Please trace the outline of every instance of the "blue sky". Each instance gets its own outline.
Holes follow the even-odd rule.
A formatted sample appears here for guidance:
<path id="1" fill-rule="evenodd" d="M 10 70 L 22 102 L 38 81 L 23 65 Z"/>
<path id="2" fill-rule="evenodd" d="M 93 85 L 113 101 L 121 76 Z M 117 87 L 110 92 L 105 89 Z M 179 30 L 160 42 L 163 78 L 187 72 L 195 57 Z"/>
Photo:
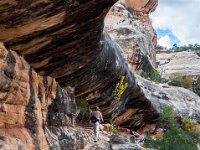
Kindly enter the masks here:
<path id="1" fill-rule="evenodd" d="M 152 20 L 153 25 L 157 32 L 158 36 L 158 44 L 159 44 L 166 47 L 171 48 L 174 43 L 178 44 L 179 46 L 181 45 L 185 45 L 199 43 L 200 45 L 200 0 L 159 0 L 159 3 L 157 9 L 150 16 Z"/>
<path id="2" fill-rule="evenodd" d="M 159 39 L 158 44 L 161 44 L 160 41 L 163 41 L 160 39 L 167 37 L 169 37 L 169 43 L 171 47 L 173 44 L 177 44 L 179 47 L 181 45 L 181 41 L 170 31 L 172 30 L 165 28 L 167 29 L 163 29 L 157 28 L 156 30 L 158 38 Z M 168 46 L 168 42 L 167 45 L 162 44 L 163 45 L 166 47 L 170 47 Z"/>

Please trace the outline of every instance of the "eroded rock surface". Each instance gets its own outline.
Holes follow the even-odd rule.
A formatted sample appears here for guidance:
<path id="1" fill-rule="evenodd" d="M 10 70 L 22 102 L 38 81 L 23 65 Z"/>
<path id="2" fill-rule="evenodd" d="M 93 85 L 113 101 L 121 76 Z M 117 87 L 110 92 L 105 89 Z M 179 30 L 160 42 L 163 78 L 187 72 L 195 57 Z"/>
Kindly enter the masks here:
<path id="1" fill-rule="evenodd" d="M 196 94 L 189 90 L 181 87 L 169 86 L 165 84 L 156 84 L 152 82 L 137 76 L 137 79 L 138 83 L 143 90 L 145 94 L 145 95 L 152 104 L 157 111 L 160 112 L 164 105 L 171 105 L 180 117 L 185 118 L 191 118 L 197 120 L 199 123 L 200 121 L 200 97 Z"/>
<path id="2" fill-rule="evenodd" d="M 0 25 L 2 32 L 0 32 L 0 40 L 3 41 L 6 47 L 15 51 L 25 58 L 25 59 L 35 71 L 41 75 L 53 77 L 60 85 L 64 87 L 68 85 L 75 88 L 75 96 L 84 99 L 91 105 L 99 105 L 107 122 L 113 120 L 120 114 L 125 113 L 127 109 L 137 109 L 137 113 L 139 116 L 139 122 L 153 121 L 156 117 L 156 112 L 151 106 L 150 102 L 146 99 L 135 81 L 131 68 L 129 68 L 126 59 L 122 56 L 120 48 L 110 37 L 106 32 L 103 32 L 103 26 L 104 18 L 111 6 L 116 2 L 115 0 L 83 1 L 82 0 L 76 1 L 55 0 L 51 1 L 49 0 L 45 1 L 41 0 L 35 1 L 15 1 L 12 0 L 8 1 L 0 2 L 0 17 L 2 18 Z M 115 96 L 113 92 L 123 75 L 125 78 L 124 82 L 129 84 L 128 86 L 119 100 L 115 98 Z M 132 114 L 126 123 L 129 127 L 141 125 L 140 123 L 134 124 L 136 122 Z M 131 122 L 131 118 L 133 118 L 134 122 Z"/>
<path id="3" fill-rule="evenodd" d="M 198 56 L 195 52 L 189 51 L 182 51 L 184 52 L 180 52 L 168 53 L 169 54 L 163 53 L 157 54 L 157 59 L 158 67 L 163 77 L 167 78 L 172 77 L 175 75 L 187 76 L 194 77 L 199 77 L 200 75 L 200 56 Z"/>
<path id="4" fill-rule="evenodd" d="M 126 19 L 121 25 L 124 29 L 118 31 L 130 39 L 124 41 L 126 44 L 130 40 L 138 39 L 133 44 L 123 48 L 120 43 L 116 44 L 103 28 L 103 24 L 104 18 L 110 8 L 117 0 L 52 0 L 28 0 L 17 1 L 11 0 L 0 1 L 0 40 L 6 45 L 0 44 L 0 75 L 1 79 L 0 86 L 0 141 L 2 149 L 9 147 L 11 150 L 14 147 L 20 149 L 73 149 L 105 149 L 105 147 L 101 147 L 94 145 L 87 145 L 87 142 L 91 142 L 91 132 L 72 127 L 76 113 L 76 106 L 72 89 L 66 86 L 71 86 L 75 88 L 75 96 L 86 101 L 91 105 L 99 105 L 104 117 L 107 122 L 111 121 L 115 124 L 132 129 L 136 129 L 148 123 L 154 122 L 157 118 L 159 110 L 155 106 L 154 101 L 150 101 L 148 96 L 144 92 L 137 83 L 133 74 L 134 68 L 141 68 L 145 70 L 153 66 L 155 62 L 154 51 L 156 37 L 153 30 L 149 25 L 148 17 L 148 13 L 155 9 L 157 1 L 153 0 L 137 2 L 139 6 L 130 7 L 135 10 L 136 18 L 127 11 L 128 2 L 124 5 L 118 3 L 113 12 L 119 11 L 123 18 L 117 16 L 115 24 Z M 127 87 L 120 98 L 116 98 L 115 90 L 122 77 L 124 78 L 123 84 L 127 83 Z M 105 144 L 106 148 L 110 147 L 106 141 Z M 125 145 L 131 149 L 133 145 Z M 127 22 L 132 20 L 133 24 Z M 137 20 L 138 15 L 141 21 Z M 122 147 L 119 144 L 114 146 Z M 134 28 L 138 27 L 138 31 Z"/>
<path id="5" fill-rule="evenodd" d="M 0 92 L 0 124 L 1 146 L 2 149 L 14 149 L 18 146 L 18 149 L 48 149 L 48 144 L 46 140 L 45 130 L 47 130 L 48 126 L 55 126 L 59 128 L 60 126 L 73 125 L 73 118 L 76 112 L 76 104 L 73 91 L 70 89 L 62 89 L 53 78 L 47 77 L 43 77 L 37 74 L 26 62 L 23 57 L 18 56 L 16 52 L 10 50 L 6 50 L 2 43 L 0 43 L 0 68 L 1 72 L 0 77 L 1 81 Z"/>
<path id="6" fill-rule="evenodd" d="M 124 56 L 132 68 L 132 70 L 137 70 L 142 69 L 148 72 L 151 68 L 155 67 L 155 48 L 157 37 L 156 39 L 156 34 L 150 22 L 142 19 L 138 12 L 142 13 L 142 16 L 145 16 L 149 21 L 149 18 L 148 13 L 152 11 L 148 11 L 145 9 L 150 9 L 154 6 L 146 6 L 138 2 L 139 1 L 130 3 L 130 1 L 126 2 L 119 1 L 119 2 L 114 5 L 110 10 L 105 19 L 105 28 L 108 32 L 113 40 L 120 46 Z M 149 1 L 149 3 L 153 3 L 156 5 L 156 1 Z M 141 8 L 141 10 L 138 10 L 139 5 Z"/>

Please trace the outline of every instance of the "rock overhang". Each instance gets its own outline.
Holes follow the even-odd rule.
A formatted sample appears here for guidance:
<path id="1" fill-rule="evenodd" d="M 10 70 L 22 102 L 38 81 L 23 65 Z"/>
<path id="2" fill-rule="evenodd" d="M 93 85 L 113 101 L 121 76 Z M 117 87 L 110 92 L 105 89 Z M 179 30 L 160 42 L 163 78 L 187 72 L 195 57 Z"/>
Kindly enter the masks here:
<path id="1" fill-rule="evenodd" d="M 90 94 L 99 93 L 98 96 L 87 102 L 92 105 L 100 103 L 100 107 L 104 110 L 104 114 L 108 120 L 111 119 L 112 113 L 123 114 L 129 108 L 138 108 L 137 115 L 142 117 L 141 119 L 145 121 L 153 121 L 156 117 L 156 113 L 144 95 L 135 81 L 132 71 L 128 66 L 128 64 L 121 54 L 120 49 L 105 32 L 103 33 L 104 18 L 110 8 L 117 0 L 92 0 L 67 1 L 61 0 L 45 1 L 41 0 L 35 1 L 23 1 L 17 2 L 13 0 L 1 2 L 0 5 L 0 16 L 2 19 L 0 22 L 0 27 L 2 31 L 0 34 L 0 40 L 4 43 L 6 47 L 15 51 L 26 59 L 26 60 L 40 75 L 53 77 L 63 86 L 69 85 L 75 87 L 77 96 L 86 98 Z M 115 99 L 112 98 L 114 88 L 122 76 L 125 76 L 125 81 L 128 82 L 128 88 L 125 90 L 120 103 L 114 107 L 110 105 L 116 104 Z M 129 127 L 134 124 L 129 119 L 125 124 Z M 134 119 L 133 115 L 129 116 Z"/>

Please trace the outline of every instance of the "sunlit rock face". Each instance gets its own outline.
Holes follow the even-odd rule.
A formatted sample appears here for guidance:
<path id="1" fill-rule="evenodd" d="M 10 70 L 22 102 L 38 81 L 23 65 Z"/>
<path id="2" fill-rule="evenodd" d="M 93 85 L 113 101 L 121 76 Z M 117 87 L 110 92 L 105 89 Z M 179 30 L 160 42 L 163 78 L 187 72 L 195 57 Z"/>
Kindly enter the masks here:
<path id="1" fill-rule="evenodd" d="M 200 97 L 196 94 L 189 90 L 181 87 L 171 86 L 169 86 L 165 84 L 155 84 L 155 83 L 142 78 L 138 76 L 137 75 L 137 79 L 138 83 L 144 92 L 145 95 L 149 100 L 159 113 L 165 105 L 170 105 L 177 113 L 177 115 L 183 118 L 189 118 L 197 120 L 199 123 L 200 121 Z"/>
<path id="2" fill-rule="evenodd" d="M 131 1 L 120 1 L 114 5 L 110 10 L 106 17 L 105 22 L 105 28 L 108 32 L 113 40 L 118 43 L 122 50 L 124 56 L 133 70 L 137 70 L 142 69 L 148 72 L 152 68 L 156 66 L 155 63 L 155 48 L 157 37 L 156 39 L 156 34 L 149 19 L 148 14 L 154 10 L 157 5 L 157 1 L 148 1 L 150 2 L 143 1 L 139 2 Z"/>
<path id="3" fill-rule="evenodd" d="M 160 72 L 164 78 L 168 78 L 179 75 L 180 76 L 181 76 L 200 77 L 200 57 L 197 53 L 190 51 L 183 51 L 183 52 L 165 53 L 163 53 L 157 54 L 157 60 L 158 68 L 160 71 Z"/>

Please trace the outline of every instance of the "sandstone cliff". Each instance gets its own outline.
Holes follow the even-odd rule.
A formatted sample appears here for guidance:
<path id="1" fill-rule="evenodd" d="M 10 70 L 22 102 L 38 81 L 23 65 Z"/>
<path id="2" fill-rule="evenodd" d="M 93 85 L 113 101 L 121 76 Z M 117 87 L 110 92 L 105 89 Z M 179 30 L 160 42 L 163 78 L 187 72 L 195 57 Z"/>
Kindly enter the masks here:
<path id="1" fill-rule="evenodd" d="M 4 43 L 5 47 L 1 44 L 1 111 L 0 119 L 2 140 L 4 148 L 8 146 L 23 149 L 64 149 L 65 146 L 71 149 L 79 149 L 83 147 L 82 141 L 84 134 L 77 135 L 82 131 L 68 131 L 69 125 L 73 124 L 73 118 L 76 112 L 76 107 L 72 91 L 67 86 L 75 87 L 75 97 L 81 97 L 91 105 L 99 105 L 103 112 L 104 118 L 108 121 L 113 120 L 121 114 L 125 114 L 127 110 L 133 110 L 126 119 L 119 123 L 119 125 L 123 123 L 131 128 L 142 125 L 146 122 L 152 122 L 157 117 L 157 113 L 143 94 L 140 88 L 135 81 L 132 71 L 121 53 L 119 46 L 115 44 L 106 32 L 103 32 L 103 26 L 104 18 L 110 7 L 117 1 L 111 0 L 107 1 L 103 0 L 95 1 L 66 1 L 62 0 L 46 1 L 41 0 L 35 1 L 18 1 L 11 0 L 0 2 L 0 41 Z M 128 86 L 119 100 L 114 93 L 116 86 L 120 81 L 122 77 L 125 77 L 124 83 L 128 83 Z"/>
<path id="2" fill-rule="evenodd" d="M 49 132 L 53 135 L 48 127 L 48 126 L 57 127 L 69 125 L 72 125 L 75 113 L 76 113 L 76 104 L 73 91 L 70 89 L 62 89 L 53 78 L 47 77 L 43 77 L 37 74 L 26 62 L 23 57 L 18 56 L 16 52 L 6 49 L 1 42 L 0 47 L 0 65 L 1 72 L 0 77 L 1 81 L 0 88 L 0 131 L 1 139 L 3 142 L 2 147 L 6 149 L 7 146 L 10 149 L 14 149 L 16 146 L 19 149 L 48 149 L 47 136 L 45 132 Z"/>
<path id="3" fill-rule="evenodd" d="M 157 58 L 158 68 L 162 74 L 162 76 L 166 78 L 173 77 L 174 75 L 178 75 L 195 77 L 199 77 L 200 75 L 200 58 L 195 52 L 189 51 L 185 51 L 181 52 L 177 52 L 171 53 L 166 54 L 166 53 L 157 54 Z"/>
<path id="4" fill-rule="evenodd" d="M 113 6 L 110 10 L 105 19 L 105 26 L 112 39 L 120 46 L 124 56 L 133 70 L 138 70 L 142 69 L 148 71 L 156 66 L 155 63 L 156 58 L 155 55 L 156 54 L 155 49 L 157 39 L 156 34 L 153 28 L 149 18 L 148 14 L 154 10 L 157 5 L 158 1 L 153 0 L 151 1 L 120 1 Z"/>
<path id="5" fill-rule="evenodd" d="M 109 12 L 105 30 L 103 32 L 104 22 L 104 18 L 107 13 L 116 0 L 71 0 L 67 1 L 63 0 L 28 0 L 17 1 L 11 0 L 0 1 L 0 41 L 2 42 L 0 46 L 0 80 L 0 138 L 3 148 L 11 147 L 9 148 L 18 147 L 20 149 L 83 149 L 88 143 L 92 141 L 90 131 L 86 131 L 80 128 L 72 128 L 76 114 L 76 103 L 74 97 L 79 98 L 87 102 L 90 106 L 99 105 L 107 122 L 112 122 L 118 125 L 134 129 L 149 123 L 155 122 L 158 116 L 158 110 L 145 94 L 142 85 L 138 84 L 133 74 L 135 69 L 140 69 L 147 70 L 155 66 L 155 52 L 156 36 L 149 20 L 148 13 L 154 10 L 157 4 L 157 0 L 135 1 L 136 2 L 126 1 L 121 3 L 117 3 Z M 111 13 L 116 19 L 113 23 L 111 31 L 108 24 Z M 123 92 L 116 90 L 121 90 L 118 86 L 127 85 Z"/>
<path id="6" fill-rule="evenodd" d="M 106 1 L 66 1 L 62 0 L 50 1 L 44 1 L 25 1 L 21 2 L 11 1 L 7 1 L 0 3 L 1 12 L 0 15 L 1 20 L 0 25 L 1 30 L 0 35 L 0 39 L 8 49 L 15 51 L 24 58 L 37 73 L 44 76 L 52 76 L 62 87 L 70 86 L 75 88 L 75 96 L 80 97 L 85 100 L 91 105 L 99 105 L 103 112 L 105 120 L 110 121 L 120 114 L 125 113 L 127 109 L 137 109 L 135 113 L 139 116 L 141 122 L 153 121 L 157 117 L 156 112 L 151 106 L 150 102 L 144 96 L 140 88 L 135 81 L 132 71 L 128 66 L 128 62 L 124 59 L 119 46 L 113 42 L 109 35 L 105 32 L 103 32 L 103 26 L 104 18 L 109 9 L 116 1 L 112 0 Z M 123 76 L 125 76 L 124 83 L 128 83 L 128 86 L 123 93 L 119 100 L 116 100 L 114 92 L 113 92 Z M 135 121 L 132 113 L 129 117 L 133 118 L 126 123 L 134 127 Z"/>

